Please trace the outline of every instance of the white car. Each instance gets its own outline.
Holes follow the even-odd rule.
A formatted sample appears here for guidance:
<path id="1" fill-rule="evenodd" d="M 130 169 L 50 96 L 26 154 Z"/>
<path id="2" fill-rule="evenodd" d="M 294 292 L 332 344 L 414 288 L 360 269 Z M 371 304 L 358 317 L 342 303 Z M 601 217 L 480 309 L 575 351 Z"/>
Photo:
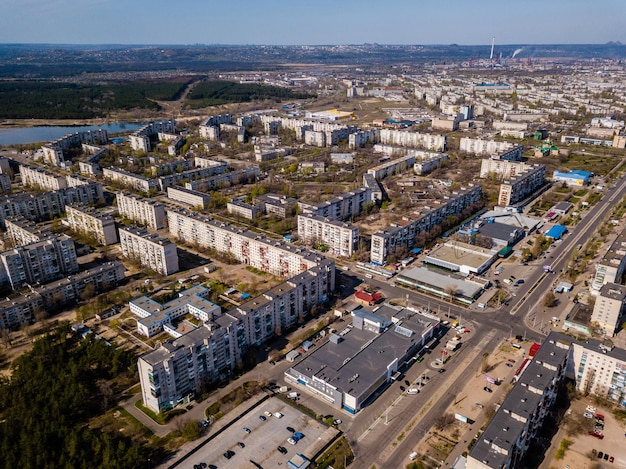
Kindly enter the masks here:
<path id="1" fill-rule="evenodd" d="M 296 445 L 298 441 L 299 440 L 292 438 L 294 437 L 291 437 L 287 439 L 287 442 L 291 444 L 292 445 Z"/>

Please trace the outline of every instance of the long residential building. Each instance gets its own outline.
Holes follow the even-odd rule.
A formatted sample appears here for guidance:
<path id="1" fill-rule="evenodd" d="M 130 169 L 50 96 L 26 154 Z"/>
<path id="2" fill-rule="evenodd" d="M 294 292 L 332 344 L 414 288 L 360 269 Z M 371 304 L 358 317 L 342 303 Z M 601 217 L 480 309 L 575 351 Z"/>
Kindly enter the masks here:
<path id="1" fill-rule="evenodd" d="M 78 271 L 77 255 L 74 242 L 68 235 L 61 235 L 14 248 L 0 253 L 0 283 L 8 283 L 13 290 L 18 290 L 28 285 L 41 284 L 49 282 L 69 273 L 74 273 Z"/>
<path id="2" fill-rule="evenodd" d="M 20 165 L 20 174 L 23 186 L 32 187 L 44 190 L 54 191 L 67 188 L 68 187 L 67 183 L 66 176 L 62 175 L 57 175 L 40 168 L 28 165 Z"/>
<path id="3" fill-rule="evenodd" d="M 373 175 L 377 181 L 392 175 L 405 171 L 412 168 L 416 161 L 415 156 L 403 156 L 403 157 L 388 161 L 372 168 L 368 169 L 367 173 Z"/>
<path id="4" fill-rule="evenodd" d="M 194 207 L 204 208 L 210 202 L 210 197 L 208 194 L 178 186 L 169 186 L 167 189 L 167 194 L 168 198 L 174 201 Z"/>
<path id="5" fill-rule="evenodd" d="M 156 230 L 163 229 L 165 225 L 166 215 L 165 206 L 159 203 L 154 200 L 134 195 L 128 192 L 117 192 L 116 197 L 119 215 L 127 218 L 135 222 L 140 225 L 145 226 L 151 229 Z"/>
<path id="6" fill-rule="evenodd" d="M 89 183 L 55 191 L 32 194 L 24 193 L 11 194 L 0 198 L 0 226 L 4 226 L 4 219 L 7 217 L 14 217 L 21 216 L 30 220 L 38 221 L 49 220 L 56 216 L 61 215 L 65 210 L 66 205 L 71 204 L 99 205 L 104 200 L 102 187 L 101 183 L 91 182 Z"/>
<path id="7" fill-rule="evenodd" d="M 106 130 L 101 129 L 95 130 L 88 130 L 69 134 L 47 144 L 42 147 L 43 159 L 46 163 L 56 166 L 65 165 L 64 151 L 74 147 L 81 146 L 81 144 L 101 145 L 108 143 L 108 134 Z"/>
<path id="8" fill-rule="evenodd" d="M 616 238 L 599 261 L 595 264 L 595 272 L 593 280 L 591 284 L 591 293 L 597 295 L 598 293 L 605 284 L 611 283 L 622 284 L 623 276 L 626 269 L 626 230 L 623 230 Z"/>
<path id="9" fill-rule="evenodd" d="M 188 189 L 202 192 L 206 192 L 219 189 L 223 187 L 239 184 L 252 183 L 260 176 L 260 171 L 258 167 L 250 167 L 221 174 L 217 174 L 206 178 L 194 180 L 185 183 L 185 188 Z"/>
<path id="10" fill-rule="evenodd" d="M 447 137 L 442 135 L 425 134 L 403 130 L 385 129 L 380 129 L 380 143 L 387 145 L 393 145 L 417 148 L 424 148 L 433 151 L 446 151 Z"/>
<path id="11" fill-rule="evenodd" d="M 17 329 L 23 324 L 29 324 L 37 319 L 37 312 L 42 309 L 51 314 L 56 314 L 62 306 L 74 303 L 80 299 L 87 285 L 93 285 L 93 294 L 98 294 L 112 289 L 125 279 L 123 266 L 120 262 L 114 261 L 105 263 L 100 265 L 46 284 L 41 286 L 32 286 L 29 292 L 14 298 L 8 298 L 0 301 L 0 329 Z"/>
<path id="12" fill-rule="evenodd" d="M 159 185 L 158 180 L 139 175 L 117 168 L 103 168 L 103 175 L 104 179 L 112 181 L 129 188 L 147 193 L 153 190 L 159 190 Z"/>
<path id="13" fill-rule="evenodd" d="M 119 239 L 118 238 L 117 230 L 114 219 L 110 213 L 104 213 L 92 207 L 86 206 L 74 206 L 66 205 L 66 212 L 67 218 L 65 222 L 74 231 L 93 238 L 99 244 L 105 246 L 117 243 Z"/>
<path id="14" fill-rule="evenodd" d="M 5 226 L 9 237 L 14 246 L 20 246 L 41 241 L 48 238 L 53 237 L 53 235 L 50 229 L 46 227 L 41 227 L 34 222 L 23 217 L 19 216 L 14 218 L 5 219 Z"/>
<path id="15" fill-rule="evenodd" d="M 321 258 L 318 264 L 313 266 L 255 298 L 225 313 L 212 317 L 192 331 L 172 341 L 165 341 L 157 348 L 137 359 L 144 405 L 156 412 L 168 410 L 183 402 L 188 397 L 200 392 L 204 385 L 229 378 L 252 346 L 258 346 L 292 328 L 311 314 L 311 309 L 327 301 L 334 290 L 335 284 L 335 267 L 333 262 Z"/>
<path id="16" fill-rule="evenodd" d="M 469 187 L 460 191 L 444 201 L 440 206 L 432 208 L 415 219 L 406 221 L 402 224 L 395 224 L 384 230 L 376 232 L 371 239 L 371 252 L 370 259 L 372 263 L 383 265 L 388 255 L 392 254 L 397 248 L 404 248 L 411 249 L 415 244 L 416 238 L 420 233 L 430 231 L 436 226 L 441 224 L 446 217 L 459 215 L 467 208 L 479 202 L 482 196 L 482 187 L 477 185 L 470 185 Z"/>
<path id="17" fill-rule="evenodd" d="M 327 201 L 316 204 L 312 204 L 304 202 L 298 202 L 299 208 L 302 214 L 311 214 L 334 220 L 348 220 L 364 211 L 364 205 L 369 202 L 372 202 L 372 193 L 370 188 L 363 187 L 333 198 Z"/>
<path id="18" fill-rule="evenodd" d="M 477 155 L 490 156 L 501 155 L 495 157 L 499 159 L 517 160 L 521 159 L 523 152 L 523 146 L 505 141 L 501 141 L 478 139 L 466 137 L 461 138 L 459 147 L 460 151 Z"/>
<path id="19" fill-rule="evenodd" d="M 167 210 L 169 232 L 176 238 L 200 247 L 214 249 L 219 252 L 231 255 L 240 262 L 281 277 L 287 278 L 306 270 L 318 264 L 321 260 L 319 256 L 308 250 L 269 238 L 263 235 L 235 227 L 224 222 L 217 221 L 209 217 L 180 209 Z"/>
<path id="20" fill-rule="evenodd" d="M 359 235 L 359 229 L 354 225 L 334 220 L 329 220 L 325 218 L 310 214 L 306 215 L 298 215 L 298 236 L 304 243 L 310 245 L 316 243 L 322 243 L 327 245 L 330 253 L 335 256 L 341 256 L 348 257 L 352 256 L 358 247 Z"/>
<path id="21" fill-rule="evenodd" d="M 598 324 L 599 332 L 607 336 L 612 337 L 620 330 L 623 320 L 626 307 L 626 286 L 610 283 L 606 283 L 600 290 L 596 298 L 591 319 L 591 323 Z"/>
<path id="22" fill-rule="evenodd" d="M 147 230 L 134 227 L 120 228 L 119 232 L 122 255 L 127 258 L 136 261 L 141 265 L 163 275 L 169 275 L 179 271 L 179 267 L 178 258 L 176 245 L 166 238 L 163 238 L 155 234 L 150 234 Z"/>

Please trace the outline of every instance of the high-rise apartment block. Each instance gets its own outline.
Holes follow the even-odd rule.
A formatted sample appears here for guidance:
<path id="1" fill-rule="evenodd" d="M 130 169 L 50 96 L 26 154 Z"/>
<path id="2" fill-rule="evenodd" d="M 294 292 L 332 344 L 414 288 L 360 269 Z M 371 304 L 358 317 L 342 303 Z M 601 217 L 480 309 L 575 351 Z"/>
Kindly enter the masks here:
<path id="1" fill-rule="evenodd" d="M 118 239 L 117 229 L 115 225 L 115 221 L 110 213 L 104 213 L 88 206 L 72 206 L 68 205 L 66 208 L 66 224 L 74 231 L 93 238 L 98 243 L 104 246 L 117 243 Z"/>
<path id="2" fill-rule="evenodd" d="M 163 275 L 169 275 L 179 271 L 179 267 L 178 258 L 176 245 L 166 238 L 163 238 L 155 234 L 151 234 L 146 230 L 135 227 L 119 228 L 120 243 L 123 256 L 137 262 L 141 265 Z"/>
<path id="3" fill-rule="evenodd" d="M 116 197 L 119 215 L 127 218 L 139 224 L 154 230 L 158 230 L 164 228 L 165 224 L 166 216 L 165 206 L 159 203 L 154 200 L 134 195 L 128 192 L 117 192 Z"/>

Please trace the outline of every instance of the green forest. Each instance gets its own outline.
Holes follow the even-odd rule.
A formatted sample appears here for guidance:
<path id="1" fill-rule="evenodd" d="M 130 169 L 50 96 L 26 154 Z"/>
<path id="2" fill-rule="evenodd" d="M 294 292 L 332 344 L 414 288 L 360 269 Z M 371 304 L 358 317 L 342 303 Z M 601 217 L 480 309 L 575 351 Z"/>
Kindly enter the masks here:
<path id="1" fill-rule="evenodd" d="M 27 81 L 0 82 L 0 118 L 15 119 L 84 119 L 104 117 L 116 110 L 128 110 L 137 108 L 157 111 L 161 108 L 154 100 L 169 101 L 178 99 L 188 85 L 188 81 L 141 81 L 115 84 L 97 85 L 81 85 L 77 84 Z"/>
<path id="2" fill-rule="evenodd" d="M 280 87 L 257 84 L 241 84 L 233 82 L 223 81 L 206 81 L 196 84 L 187 97 L 189 106 L 194 109 L 209 106 L 231 103 L 236 103 L 266 100 L 272 100 L 278 102 L 291 99 L 303 99 L 312 98 L 316 95 L 305 93 L 295 92 L 289 89 Z"/>
<path id="3" fill-rule="evenodd" d="M 32 350 L 17 359 L 13 364 L 12 375 L 0 381 L 0 452 L 3 456 L 0 467 L 15 468 L 113 468 L 148 468 L 150 457 L 154 461 L 157 456 L 150 446 L 137 444 L 119 433 L 110 433 L 89 426 L 90 419 L 102 413 L 111 402 L 113 393 L 118 391 L 114 377 L 134 372 L 135 360 L 132 355 L 90 335 L 84 339 L 72 332 L 68 326 L 63 326 L 34 341 Z"/>

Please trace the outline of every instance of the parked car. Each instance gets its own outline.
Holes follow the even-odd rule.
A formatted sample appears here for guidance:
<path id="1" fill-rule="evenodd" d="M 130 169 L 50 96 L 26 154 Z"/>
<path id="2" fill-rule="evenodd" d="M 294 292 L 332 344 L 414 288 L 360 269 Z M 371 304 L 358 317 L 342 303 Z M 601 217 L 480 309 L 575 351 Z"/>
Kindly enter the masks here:
<path id="1" fill-rule="evenodd" d="M 614 457 L 612 456 L 609 457 L 609 462 L 612 463 L 614 462 Z"/>
<path id="2" fill-rule="evenodd" d="M 438 373 L 443 373 L 447 370 L 444 368 L 442 368 L 438 370 Z"/>
<path id="3" fill-rule="evenodd" d="M 249 428 L 245 427 L 243 427 L 243 431 L 248 434 L 252 433 L 251 432 L 251 430 Z"/>
<path id="4" fill-rule="evenodd" d="M 511 368 L 514 366 L 510 363 L 506 363 L 506 366 Z"/>
<path id="5" fill-rule="evenodd" d="M 604 415 L 602 414 L 596 413 L 595 416 L 597 419 L 604 420 Z"/>
<path id="6" fill-rule="evenodd" d="M 590 412 L 585 412 L 583 415 L 584 417 L 589 419 L 593 418 L 593 414 L 589 413 Z"/>
<path id="7" fill-rule="evenodd" d="M 278 446 L 277 449 L 280 453 L 285 454 L 287 454 L 288 450 L 284 447 L 282 446 Z"/>
<path id="8" fill-rule="evenodd" d="M 342 423 L 342 420 L 340 419 L 334 419 L 333 422 L 334 425 L 338 425 Z"/>
<path id="9" fill-rule="evenodd" d="M 292 427 L 288 426 L 287 428 L 286 426 L 287 431 L 289 431 L 291 433 L 295 433 L 295 429 Z"/>
<path id="10" fill-rule="evenodd" d="M 597 457 L 600 459 L 602 459 L 604 455 L 605 454 L 601 451 L 599 451 Z"/>
<path id="11" fill-rule="evenodd" d="M 515 360 L 513 359 L 508 359 L 507 361 L 510 363 L 514 364 L 515 362 Z M 520 340 L 522 339 L 517 339 Z"/>
<path id="12" fill-rule="evenodd" d="M 228 450 L 224 453 L 224 457 L 227 459 L 231 459 L 235 454 L 232 450 Z"/>
<path id="13" fill-rule="evenodd" d="M 261 421 L 266 421 L 267 419 L 264 415 L 260 415 L 259 418 Z"/>
<path id="14" fill-rule="evenodd" d="M 289 437 L 287 440 L 288 443 L 292 445 L 296 445 L 298 441 L 298 440 L 292 437 Z"/>
<path id="15" fill-rule="evenodd" d="M 271 417 L 272 415 L 272 413 L 268 411 L 265 411 L 264 414 L 266 417 Z"/>
<path id="16" fill-rule="evenodd" d="M 237 443 L 241 448 L 245 448 L 245 444 L 243 442 L 239 442 Z"/>
<path id="17" fill-rule="evenodd" d="M 493 392 L 492 389 L 486 386 L 483 389 L 488 392 L 491 393 Z"/>
<path id="18" fill-rule="evenodd" d="M 602 459 L 607 460 L 609 459 L 609 456 L 606 452 L 604 455 L 604 458 Z"/>
<path id="19" fill-rule="evenodd" d="M 597 431 L 590 431 L 589 434 L 590 435 L 597 438 L 601 440 L 604 438 L 604 435 L 601 433 Z"/>

